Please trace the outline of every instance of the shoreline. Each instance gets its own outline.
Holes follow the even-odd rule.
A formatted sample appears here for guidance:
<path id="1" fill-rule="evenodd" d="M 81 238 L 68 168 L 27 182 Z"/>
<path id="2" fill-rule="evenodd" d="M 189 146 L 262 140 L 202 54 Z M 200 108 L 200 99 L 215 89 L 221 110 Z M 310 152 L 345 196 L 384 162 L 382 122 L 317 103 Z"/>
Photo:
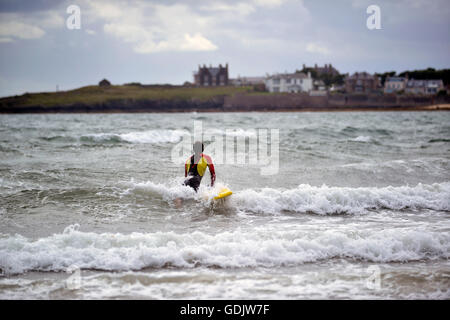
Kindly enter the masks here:
<path id="1" fill-rule="evenodd" d="M 206 112 L 315 112 L 414 111 L 445 111 L 450 110 L 450 96 L 434 96 L 363 93 L 359 94 L 352 94 L 336 93 L 318 96 L 312 96 L 306 93 L 278 93 L 257 92 L 249 87 L 222 87 L 200 88 L 180 87 L 174 88 L 130 86 L 125 85 L 105 87 L 89 86 L 66 92 L 28 94 L 0 99 L 0 114 L 35 113 L 165 113 Z"/>
<path id="2" fill-rule="evenodd" d="M 432 105 L 404 107 L 406 106 L 392 107 L 368 107 L 364 106 L 316 107 L 294 108 L 278 107 L 247 108 L 249 107 L 241 108 L 236 107 L 230 108 L 225 108 L 221 107 L 215 108 L 194 108 L 181 109 L 153 110 L 144 108 L 140 109 L 128 110 L 121 109 L 103 110 L 92 108 L 92 110 L 79 110 L 84 108 L 66 108 L 69 110 L 38 110 L 41 108 L 35 108 L 35 110 L 26 110 L 4 111 L 0 111 L 0 114 L 90 114 L 110 114 L 133 113 L 191 113 L 195 112 L 200 113 L 231 113 L 235 112 L 239 113 L 260 112 L 398 112 L 413 111 L 417 112 L 422 111 L 450 111 L 450 104 L 434 104 Z M 28 108 L 33 109 L 33 107 Z"/>

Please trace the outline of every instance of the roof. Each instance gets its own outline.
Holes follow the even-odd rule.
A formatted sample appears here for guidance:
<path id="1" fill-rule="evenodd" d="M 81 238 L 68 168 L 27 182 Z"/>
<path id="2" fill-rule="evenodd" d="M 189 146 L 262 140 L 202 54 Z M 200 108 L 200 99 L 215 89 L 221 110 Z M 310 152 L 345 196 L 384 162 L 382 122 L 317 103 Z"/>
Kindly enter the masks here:
<path id="1" fill-rule="evenodd" d="M 214 77 L 222 70 L 227 70 L 227 67 L 222 67 L 220 64 L 219 67 L 209 67 L 203 66 L 202 68 L 200 65 L 198 71 L 194 71 L 194 75 L 198 75 L 201 70 L 207 70 L 210 74 L 210 75 Z"/>
<path id="2" fill-rule="evenodd" d="M 404 77 L 387 77 L 386 80 L 386 82 L 403 82 L 408 79 Z"/>
<path id="3" fill-rule="evenodd" d="M 377 76 L 373 75 L 372 75 L 366 72 L 355 72 L 353 75 L 345 77 L 347 78 L 345 79 L 373 79 Z"/>
<path id="4" fill-rule="evenodd" d="M 306 74 L 302 73 L 285 73 L 283 74 L 275 74 L 267 77 L 267 79 L 305 79 L 309 77 Z"/>

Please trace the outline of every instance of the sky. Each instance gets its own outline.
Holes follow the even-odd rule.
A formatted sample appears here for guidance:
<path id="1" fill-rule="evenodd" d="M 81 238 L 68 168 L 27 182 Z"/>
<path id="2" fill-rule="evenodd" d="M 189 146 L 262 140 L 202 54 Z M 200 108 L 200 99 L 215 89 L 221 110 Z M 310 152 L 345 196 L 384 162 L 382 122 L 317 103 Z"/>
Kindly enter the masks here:
<path id="1" fill-rule="evenodd" d="M 234 78 L 241 76 L 261 76 L 278 72 L 292 72 L 304 66 L 331 64 L 341 73 L 401 71 L 431 67 L 439 69 L 450 67 L 450 0 L 202 0 L 167 0 L 163 1 L 143 0 L 71 0 L 67 1 L 39 0 L 0 0 L 0 97 L 32 92 L 66 90 L 96 84 L 104 77 L 114 84 L 137 82 L 145 84 L 165 83 L 178 84 L 193 80 L 193 73 L 200 65 L 229 65 L 229 77 Z M 366 21 L 372 15 L 366 11 L 371 4 L 380 7 L 380 29 L 368 29 Z M 80 29 L 69 29 L 66 21 L 73 22 L 73 11 L 67 12 L 70 5 L 76 5 L 80 10 Z"/>

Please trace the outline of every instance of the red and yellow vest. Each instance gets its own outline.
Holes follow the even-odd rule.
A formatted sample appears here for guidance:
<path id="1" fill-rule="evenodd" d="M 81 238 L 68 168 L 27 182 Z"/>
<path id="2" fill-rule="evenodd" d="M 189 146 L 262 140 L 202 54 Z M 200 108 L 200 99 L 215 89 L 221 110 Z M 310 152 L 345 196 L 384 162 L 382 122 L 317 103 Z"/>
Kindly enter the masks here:
<path id="1" fill-rule="evenodd" d="M 215 173 L 214 166 L 210 157 L 209 156 L 202 153 L 200 158 L 197 163 L 194 163 L 194 155 L 193 155 L 187 159 L 185 166 L 185 176 L 191 175 L 192 176 L 198 176 L 203 177 L 206 171 L 206 170 L 208 166 L 211 174 L 211 178 L 214 182 L 215 178 Z"/>

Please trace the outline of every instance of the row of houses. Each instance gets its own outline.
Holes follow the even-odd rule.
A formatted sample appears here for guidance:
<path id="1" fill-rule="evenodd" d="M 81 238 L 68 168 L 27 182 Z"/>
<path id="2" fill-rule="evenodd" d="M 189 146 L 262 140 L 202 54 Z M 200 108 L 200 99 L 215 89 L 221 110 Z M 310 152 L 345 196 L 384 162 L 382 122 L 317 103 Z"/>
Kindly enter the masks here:
<path id="1" fill-rule="evenodd" d="M 311 72 L 279 73 L 262 77 L 239 77 L 235 79 L 230 79 L 228 75 L 228 63 L 224 67 L 221 65 L 215 67 L 203 65 L 198 67 L 198 71 L 194 73 L 194 84 L 197 86 L 225 86 L 229 85 L 240 86 L 263 85 L 267 91 L 276 93 L 279 92 L 298 93 L 305 92 L 314 95 L 322 95 L 327 93 L 327 89 L 331 91 L 344 91 L 348 93 L 373 93 L 377 92 L 392 93 L 396 93 L 403 92 L 413 94 L 421 94 L 426 95 L 437 94 L 440 90 L 444 90 L 444 85 L 442 80 L 424 80 L 408 79 L 408 77 L 387 77 L 383 86 L 379 76 L 365 72 L 356 72 L 351 75 L 347 74 L 344 79 L 344 85 L 333 85 L 328 89 L 322 80 L 312 78 Z M 303 70 L 312 70 L 319 76 L 324 74 L 334 76 L 339 75 L 339 72 L 330 64 L 319 67 L 316 63 L 314 67 L 307 67 L 303 64 Z"/>
<path id="2" fill-rule="evenodd" d="M 408 77 L 388 77 L 385 82 L 384 91 L 386 93 L 391 93 L 403 91 L 407 93 L 416 94 L 426 94 L 424 95 L 433 94 L 437 94 L 440 90 L 444 90 L 444 85 L 442 80 L 426 80 L 408 79 Z"/>
<path id="3" fill-rule="evenodd" d="M 345 91 L 351 93 L 359 92 L 368 93 L 374 92 L 395 93 L 402 92 L 410 94 L 414 94 L 431 95 L 436 94 L 440 91 L 445 89 L 443 81 L 439 79 L 429 80 L 408 79 L 408 77 L 387 77 L 385 80 L 384 86 L 381 85 L 381 80 L 378 76 L 369 74 L 365 72 L 360 73 L 356 73 L 345 78 Z"/>

